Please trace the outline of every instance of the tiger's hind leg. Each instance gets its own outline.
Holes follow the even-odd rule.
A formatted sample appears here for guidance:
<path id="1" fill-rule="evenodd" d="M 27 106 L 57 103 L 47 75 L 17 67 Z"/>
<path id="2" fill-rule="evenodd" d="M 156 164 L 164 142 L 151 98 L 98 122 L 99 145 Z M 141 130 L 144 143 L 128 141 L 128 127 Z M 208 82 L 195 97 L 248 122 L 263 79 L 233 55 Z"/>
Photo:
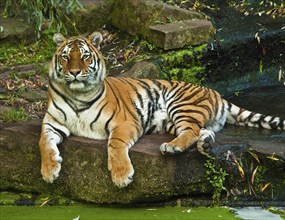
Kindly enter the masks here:
<path id="1" fill-rule="evenodd" d="M 199 137 L 199 127 L 194 124 L 191 124 L 187 122 L 183 122 L 175 125 L 171 122 L 169 122 L 166 127 L 166 131 L 171 134 L 177 134 L 177 137 L 171 141 L 167 143 L 163 143 L 160 147 L 160 150 L 162 154 L 171 154 L 180 153 L 184 151 L 193 144 L 198 141 Z M 179 127 L 178 129 L 176 128 Z"/>
<path id="2" fill-rule="evenodd" d="M 200 130 L 199 137 L 199 138 L 197 142 L 197 147 L 198 151 L 202 154 L 207 155 L 210 153 L 211 142 L 214 142 L 215 140 L 215 133 L 213 131 L 203 128 Z"/>
<path id="3" fill-rule="evenodd" d="M 177 138 L 168 143 L 163 143 L 160 147 L 162 154 L 171 154 L 180 153 L 184 151 L 189 147 L 194 144 L 197 143 L 197 148 L 200 153 L 204 155 L 208 155 L 210 151 L 211 143 L 215 141 L 215 134 L 213 131 L 203 128 L 199 131 L 199 135 L 195 135 L 193 132 L 189 131 L 182 132 Z"/>
<path id="4" fill-rule="evenodd" d="M 192 129 L 188 128 L 180 132 L 180 134 L 174 139 L 170 142 L 166 143 L 164 143 L 160 146 L 160 150 L 162 154 L 171 154 L 180 153 L 184 151 L 193 144 L 199 140 L 198 132 L 194 132 Z"/>

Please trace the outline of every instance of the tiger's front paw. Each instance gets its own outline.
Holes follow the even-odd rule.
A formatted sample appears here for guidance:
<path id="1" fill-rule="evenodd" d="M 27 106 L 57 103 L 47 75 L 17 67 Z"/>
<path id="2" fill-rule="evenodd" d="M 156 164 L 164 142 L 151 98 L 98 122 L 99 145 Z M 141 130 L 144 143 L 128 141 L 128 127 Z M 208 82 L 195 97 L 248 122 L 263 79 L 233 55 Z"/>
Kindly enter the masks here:
<path id="1" fill-rule="evenodd" d="M 132 165 L 131 162 L 128 162 L 118 161 L 110 159 L 108 161 L 108 168 L 111 172 L 112 182 L 113 180 L 114 184 L 120 188 L 122 188 L 128 186 L 133 180 L 134 170 Z"/>
<path id="2" fill-rule="evenodd" d="M 197 144 L 197 147 L 200 153 L 204 155 L 209 155 L 211 148 L 211 142 L 214 142 L 215 140 L 215 133 L 213 131 L 209 130 L 203 128 L 203 129 L 200 130 L 199 137 Z"/>
<path id="3" fill-rule="evenodd" d="M 62 157 L 58 154 L 60 153 L 54 153 L 53 150 L 50 151 L 46 154 L 48 155 L 42 156 L 41 171 L 42 176 L 45 181 L 51 183 L 56 179 L 58 178 L 61 167 Z"/>
<path id="4" fill-rule="evenodd" d="M 162 145 L 161 143 L 160 150 L 163 155 L 170 154 L 175 154 L 183 152 L 183 150 L 181 148 L 174 145 L 174 146 L 169 143 L 163 143 Z"/>

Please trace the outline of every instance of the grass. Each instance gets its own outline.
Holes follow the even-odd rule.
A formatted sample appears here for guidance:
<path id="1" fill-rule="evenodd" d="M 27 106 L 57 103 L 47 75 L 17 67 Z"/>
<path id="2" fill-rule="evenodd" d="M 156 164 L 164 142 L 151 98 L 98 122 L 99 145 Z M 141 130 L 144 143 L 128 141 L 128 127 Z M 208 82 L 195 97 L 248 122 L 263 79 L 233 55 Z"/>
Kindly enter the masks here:
<path id="1" fill-rule="evenodd" d="M 28 115 L 24 108 L 20 107 L 22 108 L 17 109 L 13 108 L 10 108 L 1 112 L 1 116 L 0 117 L 2 117 L 4 122 L 15 122 L 26 121 L 28 119 Z"/>
<path id="2" fill-rule="evenodd" d="M 118 208 L 100 207 L 88 205 L 73 205 L 71 206 L 48 206 L 44 207 L 10 206 L 0 206 L 0 216 L 4 217 L 4 219 L 23 220 L 32 220 L 36 219 L 47 220 L 58 220 L 66 219 L 71 220 L 79 216 L 79 220 L 99 219 L 101 220 L 110 219 L 123 220 L 132 219 L 141 220 L 146 219 L 150 220 L 155 219 L 171 220 L 196 219 L 202 220 L 205 219 L 218 220 L 225 219 L 230 220 L 238 218 L 226 208 L 210 208 L 202 207 L 198 208 L 176 207 L 147 208 Z"/>
<path id="3" fill-rule="evenodd" d="M 20 64 L 22 65 L 25 64 L 38 63 L 42 63 L 47 61 L 50 60 L 56 49 L 56 46 L 52 40 L 48 38 L 44 38 L 44 39 L 37 41 L 37 42 L 30 45 L 27 45 L 23 42 L 18 45 L 12 45 L 8 43 L 2 44 L 0 46 L 0 65 L 4 65 L 8 66 Z"/>

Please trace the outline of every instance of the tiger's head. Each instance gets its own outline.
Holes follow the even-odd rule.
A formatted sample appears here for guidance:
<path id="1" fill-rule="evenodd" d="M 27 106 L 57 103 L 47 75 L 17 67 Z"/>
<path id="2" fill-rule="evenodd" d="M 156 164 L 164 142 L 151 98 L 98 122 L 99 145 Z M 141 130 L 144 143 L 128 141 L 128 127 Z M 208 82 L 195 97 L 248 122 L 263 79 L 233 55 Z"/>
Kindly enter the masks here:
<path id="1" fill-rule="evenodd" d="M 104 79 L 106 70 L 104 61 L 102 56 L 99 50 L 100 48 L 100 44 L 103 40 L 101 33 L 95 32 L 87 37 L 77 36 L 78 37 L 65 38 L 62 34 L 58 33 L 54 35 L 53 39 L 57 46 L 57 50 L 53 57 L 50 70 L 50 79 L 73 91 L 82 92 L 90 91 Z"/>

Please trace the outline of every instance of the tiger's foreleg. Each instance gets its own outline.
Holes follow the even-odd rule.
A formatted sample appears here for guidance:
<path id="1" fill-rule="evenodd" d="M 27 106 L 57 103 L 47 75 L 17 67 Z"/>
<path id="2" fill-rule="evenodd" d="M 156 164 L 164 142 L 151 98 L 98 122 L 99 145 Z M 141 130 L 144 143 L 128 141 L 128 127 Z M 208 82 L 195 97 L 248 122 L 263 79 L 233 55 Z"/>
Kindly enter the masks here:
<path id="1" fill-rule="evenodd" d="M 61 167 L 62 158 L 58 149 L 57 145 L 63 141 L 63 137 L 62 133 L 68 136 L 69 134 L 68 130 L 64 127 L 47 119 L 51 119 L 51 117 L 50 116 L 46 116 L 42 125 L 41 137 L 39 143 L 40 150 L 41 156 L 41 173 L 44 180 L 51 183 L 59 176 L 59 174 Z"/>
<path id="2" fill-rule="evenodd" d="M 130 158 L 128 153 L 130 147 L 132 147 L 141 135 L 138 129 L 137 129 L 132 126 L 124 125 L 116 127 L 110 134 L 108 145 L 108 168 L 111 173 L 112 181 L 120 188 L 125 187 L 133 181 L 134 169 Z"/>

